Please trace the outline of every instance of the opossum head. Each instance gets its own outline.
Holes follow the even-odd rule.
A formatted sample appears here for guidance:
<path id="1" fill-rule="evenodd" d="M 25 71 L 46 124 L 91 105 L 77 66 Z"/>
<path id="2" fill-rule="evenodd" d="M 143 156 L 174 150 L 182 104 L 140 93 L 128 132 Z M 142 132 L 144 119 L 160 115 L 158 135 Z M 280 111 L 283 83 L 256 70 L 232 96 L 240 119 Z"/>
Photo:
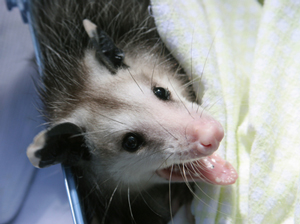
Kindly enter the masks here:
<path id="1" fill-rule="evenodd" d="M 88 23 L 86 30 L 92 40 L 96 38 L 96 43 L 92 43 L 94 47 L 86 50 L 80 67 L 86 73 L 83 88 L 78 96 L 76 108 L 65 116 L 56 119 L 52 127 L 38 136 L 28 150 L 28 155 L 34 165 L 38 167 L 43 167 L 60 162 L 63 162 L 86 169 L 94 182 L 104 183 L 113 189 L 118 185 L 120 190 L 134 189 L 138 190 L 145 189 L 157 183 L 196 181 L 205 181 L 212 184 L 226 185 L 234 183 L 237 177 L 236 172 L 232 166 L 215 153 L 219 146 L 224 134 L 222 126 L 198 105 L 190 101 L 190 94 L 185 87 L 182 79 L 185 75 L 181 74 L 177 64 L 158 54 L 155 50 L 143 49 L 132 50 L 125 47 L 121 50 L 115 46 L 108 40 L 101 44 L 95 36 L 93 25 Z M 107 48 L 110 54 L 102 55 L 103 48 Z"/>

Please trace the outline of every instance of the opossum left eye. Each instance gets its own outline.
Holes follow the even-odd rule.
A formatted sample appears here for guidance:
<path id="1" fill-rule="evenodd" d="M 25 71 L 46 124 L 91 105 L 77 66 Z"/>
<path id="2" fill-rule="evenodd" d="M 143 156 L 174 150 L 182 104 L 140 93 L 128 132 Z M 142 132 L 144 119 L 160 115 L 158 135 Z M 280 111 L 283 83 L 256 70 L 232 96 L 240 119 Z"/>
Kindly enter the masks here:
<path id="1" fill-rule="evenodd" d="M 170 98 L 170 91 L 164 88 L 160 87 L 155 87 L 153 90 L 154 93 L 159 99 L 164 100 L 169 100 Z"/>
<path id="2" fill-rule="evenodd" d="M 122 145 L 125 150 L 129 152 L 134 152 L 138 150 L 143 143 L 144 141 L 142 137 L 140 135 L 132 133 L 127 133 L 129 134 L 126 134 L 123 140 L 123 141 Z"/>

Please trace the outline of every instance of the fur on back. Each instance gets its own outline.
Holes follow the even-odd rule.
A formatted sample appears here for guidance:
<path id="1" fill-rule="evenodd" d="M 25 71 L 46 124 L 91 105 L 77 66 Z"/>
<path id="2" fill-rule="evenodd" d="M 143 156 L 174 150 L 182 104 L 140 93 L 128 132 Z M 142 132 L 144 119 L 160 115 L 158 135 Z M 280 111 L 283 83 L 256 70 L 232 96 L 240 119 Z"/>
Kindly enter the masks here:
<path id="1" fill-rule="evenodd" d="M 153 18 L 149 16 L 148 9 L 149 1 L 141 1 L 135 0 L 125 1 L 121 0 L 85 1 L 76 0 L 56 1 L 50 1 L 43 0 L 39 1 L 33 1 L 34 9 L 33 7 L 35 29 L 41 46 L 42 58 L 44 67 L 43 72 L 43 80 L 45 88 L 41 90 L 41 94 L 45 103 L 44 114 L 47 120 L 54 121 L 62 117 L 69 115 L 74 108 L 83 100 L 80 96 L 85 87 L 88 71 L 82 62 L 84 56 L 87 49 L 93 48 L 89 43 L 89 38 L 84 29 L 82 22 L 84 19 L 88 19 L 94 23 L 111 37 L 117 47 L 121 48 L 126 54 L 137 55 L 142 51 L 147 52 L 152 52 L 158 54 L 167 61 L 174 70 L 178 69 L 178 65 L 172 58 L 169 53 L 165 48 L 158 35 Z"/>

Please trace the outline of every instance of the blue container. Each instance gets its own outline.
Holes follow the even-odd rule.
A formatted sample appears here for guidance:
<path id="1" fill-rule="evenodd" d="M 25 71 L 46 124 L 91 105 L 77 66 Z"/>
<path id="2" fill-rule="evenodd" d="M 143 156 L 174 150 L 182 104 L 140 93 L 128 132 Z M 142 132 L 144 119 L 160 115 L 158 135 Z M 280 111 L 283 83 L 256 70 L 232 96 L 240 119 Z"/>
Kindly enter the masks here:
<path id="1" fill-rule="evenodd" d="M 66 166 L 62 164 L 62 170 L 64 177 L 65 186 L 68 197 L 74 224 L 85 224 L 87 223 L 81 207 L 80 200 L 76 187 L 75 180 L 70 167 Z M 6 4 L 9 11 L 16 7 L 19 9 L 24 23 L 28 23 L 33 43 L 35 51 L 36 59 L 38 65 L 39 73 L 42 76 L 43 64 L 40 55 L 39 45 L 37 40 L 35 31 L 33 28 L 32 23 L 34 23 L 34 19 L 31 14 L 31 4 L 30 0 L 6 0 Z"/>

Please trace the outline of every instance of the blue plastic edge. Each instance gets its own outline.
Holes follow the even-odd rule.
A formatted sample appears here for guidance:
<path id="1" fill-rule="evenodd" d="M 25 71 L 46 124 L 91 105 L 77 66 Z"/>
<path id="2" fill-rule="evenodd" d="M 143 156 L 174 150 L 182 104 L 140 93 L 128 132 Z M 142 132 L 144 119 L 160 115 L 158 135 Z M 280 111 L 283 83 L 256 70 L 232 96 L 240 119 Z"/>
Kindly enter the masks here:
<path id="1" fill-rule="evenodd" d="M 87 223 L 84 217 L 80 203 L 79 195 L 78 194 L 74 177 L 71 168 L 63 164 L 61 165 L 64 178 L 64 180 L 67 194 L 74 224 L 85 224 Z M 28 23 L 34 47 L 37 62 L 39 73 L 42 77 L 43 64 L 40 52 L 40 48 L 36 37 L 36 33 L 32 24 L 31 10 L 30 5 L 30 0 L 6 0 L 6 3 L 8 10 L 12 10 L 15 7 L 19 8 L 22 18 L 24 23 Z"/>
<path id="2" fill-rule="evenodd" d="M 65 166 L 67 165 L 62 165 L 62 169 L 64 176 L 65 184 L 68 197 L 72 215 L 74 224 L 82 224 L 86 223 L 86 222 L 83 215 L 77 190 L 76 185 L 73 174 L 72 173 L 71 167 Z"/>

